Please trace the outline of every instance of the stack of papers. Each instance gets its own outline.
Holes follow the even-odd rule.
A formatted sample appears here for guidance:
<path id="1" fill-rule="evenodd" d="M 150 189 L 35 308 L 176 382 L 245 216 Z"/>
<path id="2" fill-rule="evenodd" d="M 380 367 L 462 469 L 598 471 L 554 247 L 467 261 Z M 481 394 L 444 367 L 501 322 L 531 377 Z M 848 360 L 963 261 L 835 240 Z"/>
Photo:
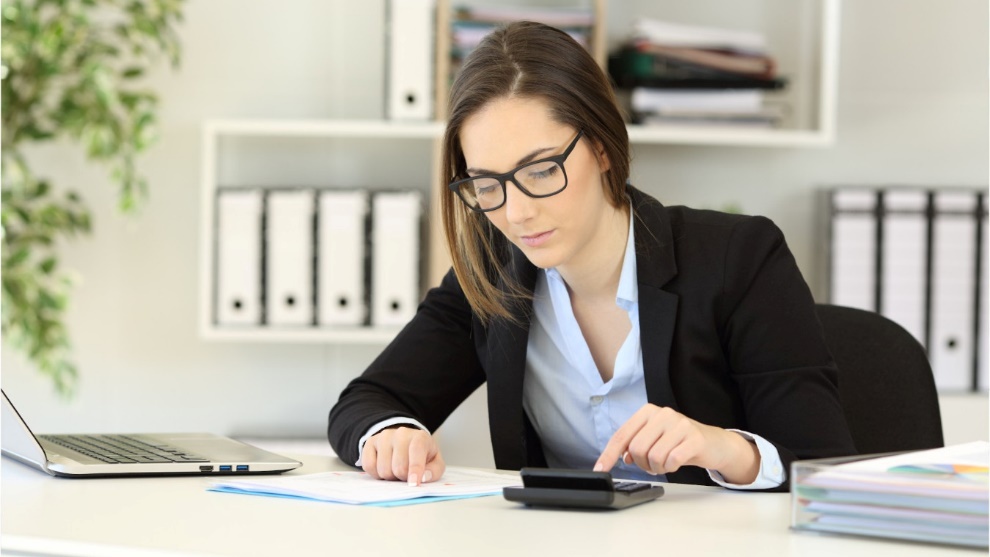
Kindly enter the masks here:
<path id="1" fill-rule="evenodd" d="M 500 494 L 503 487 L 522 485 L 518 475 L 507 475 L 455 467 L 448 468 L 440 480 L 411 488 L 406 482 L 376 480 L 362 471 L 347 471 L 265 478 L 222 481 L 214 483 L 208 490 L 220 492 L 302 499 L 360 505 L 395 506 Z"/>
<path id="2" fill-rule="evenodd" d="M 986 548 L 990 537 L 990 485 L 988 471 L 990 460 L 990 443 L 976 442 L 946 448 L 852 461 L 823 460 L 794 463 L 793 512 L 792 525 L 798 529 L 890 538 Z"/>

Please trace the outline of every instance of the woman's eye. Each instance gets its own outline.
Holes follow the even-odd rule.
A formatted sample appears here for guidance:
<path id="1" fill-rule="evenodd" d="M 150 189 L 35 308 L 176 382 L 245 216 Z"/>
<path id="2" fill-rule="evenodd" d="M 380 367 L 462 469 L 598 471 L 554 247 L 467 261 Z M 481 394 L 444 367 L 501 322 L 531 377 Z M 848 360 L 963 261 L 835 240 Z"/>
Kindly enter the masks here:
<path id="1" fill-rule="evenodd" d="M 555 164 L 547 168 L 540 170 L 533 170 L 528 174 L 531 178 L 536 180 L 549 178 L 553 176 L 559 171 L 559 167 Z"/>

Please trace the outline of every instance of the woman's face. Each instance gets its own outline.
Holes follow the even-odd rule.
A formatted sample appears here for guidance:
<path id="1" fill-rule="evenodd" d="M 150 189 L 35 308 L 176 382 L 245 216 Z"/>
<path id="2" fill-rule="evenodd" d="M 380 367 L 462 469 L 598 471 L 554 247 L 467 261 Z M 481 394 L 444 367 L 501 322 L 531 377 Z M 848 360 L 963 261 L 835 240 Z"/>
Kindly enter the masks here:
<path id="1" fill-rule="evenodd" d="M 526 195 L 511 181 L 507 182 L 505 205 L 484 215 L 539 268 L 582 268 L 593 263 L 596 233 L 603 230 L 607 216 L 615 211 L 608 203 L 603 187 L 602 168 L 588 140 L 582 136 L 563 165 L 568 179 L 566 188 L 558 194 L 544 198 L 533 198 Z M 459 135 L 468 175 L 508 172 L 525 163 L 563 153 L 578 134 L 578 130 L 553 120 L 547 103 L 539 99 L 510 97 L 493 101 L 465 120 Z"/>

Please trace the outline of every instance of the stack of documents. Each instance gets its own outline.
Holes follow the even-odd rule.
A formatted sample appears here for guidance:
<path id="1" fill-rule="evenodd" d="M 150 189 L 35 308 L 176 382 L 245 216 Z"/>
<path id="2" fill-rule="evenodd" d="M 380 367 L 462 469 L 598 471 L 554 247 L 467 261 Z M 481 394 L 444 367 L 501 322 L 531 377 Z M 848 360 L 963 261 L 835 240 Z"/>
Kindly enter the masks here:
<path id="1" fill-rule="evenodd" d="M 609 59 L 609 71 L 618 86 L 629 91 L 629 107 L 635 123 L 647 125 L 662 125 L 770 127 L 779 125 L 789 110 L 783 105 L 773 106 L 764 104 L 764 91 L 784 89 L 787 81 L 777 75 L 777 62 L 768 52 L 766 39 L 762 33 L 686 25 L 640 17 L 635 21 L 632 34 Z"/>
<path id="2" fill-rule="evenodd" d="M 302 499 L 360 505 L 383 506 L 396 506 L 501 494 L 503 487 L 522 485 L 518 476 L 460 468 L 448 468 L 440 480 L 411 488 L 406 482 L 376 480 L 364 472 L 356 471 L 344 471 L 302 475 L 293 475 L 271 478 L 221 481 L 212 485 L 209 490 L 219 492 Z"/>
<path id="3" fill-rule="evenodd" d="M 792 526 L 796 529 L 879 537 L 987 548 L 990 526 L 988 520 L 988 462 L 990 458 L 990 444 L 982 441 L 939 449 L 863 459 L 828 459 L 793 463 L 793 507 Z"/>

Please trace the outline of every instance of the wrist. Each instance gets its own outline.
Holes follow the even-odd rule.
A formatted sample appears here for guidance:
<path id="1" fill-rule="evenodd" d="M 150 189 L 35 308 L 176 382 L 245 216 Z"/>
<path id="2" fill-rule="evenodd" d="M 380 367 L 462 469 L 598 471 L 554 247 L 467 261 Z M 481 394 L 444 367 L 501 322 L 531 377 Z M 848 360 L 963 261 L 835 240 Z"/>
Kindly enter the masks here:
<path id="1" fill-rule="evenodd" d="M 755 481 L 759 473 L 761 461 L 759 450 L 755 443 L 736 432 L 721 429 L 728 449 L 724 452 L 724 459 L 720 466 L 714 469 L 729 483 L 740 485 L 746 485 Z"/>

